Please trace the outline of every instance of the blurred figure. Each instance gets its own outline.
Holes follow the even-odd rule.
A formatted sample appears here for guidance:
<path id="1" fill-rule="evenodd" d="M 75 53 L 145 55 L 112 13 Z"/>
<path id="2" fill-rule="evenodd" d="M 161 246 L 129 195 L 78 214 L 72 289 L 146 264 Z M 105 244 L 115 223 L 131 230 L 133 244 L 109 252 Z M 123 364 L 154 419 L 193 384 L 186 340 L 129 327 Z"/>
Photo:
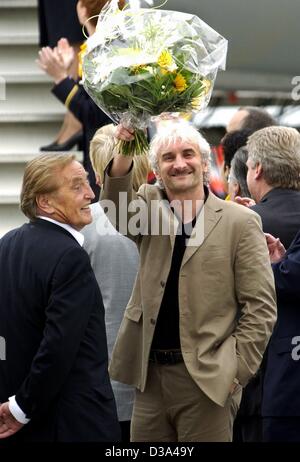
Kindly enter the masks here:
<path id="1" fill-rule="evenodd" d="M 251 106 L 240 107 L 229 121 L 226 128 L 226 133 L 220 142 L 223 147 L 224 155 L 223 173 L 225 190 L 227 191 L 227 182 L 230 169 L 231 161 L 236 151 L 241 147 L 246 145 L 249 136 L 256 131 L 265 127 L 278 125 L 277 124 L 276 120 L 263 108 Z"/>
<path id="2" fill-rule="evenodd" d="M 240 108 L 233 116 L 229 121 L 226 128 L 226 132 L 230 133 L 234 131 L 248 129 L 252 134 L 259 129 L 270 126 L 278 125 L 276 121 L 264 108 L 252 106 L 245 106 Z"/>
<path id="3" fill-rule="evenodd" d="M 234 201 L 236 196 L 249 197 L 250 195 L 247 184 L 247 171 L 248 169 L 246 164 L 248 157 L 248 152 L 246 147 L 240 147 L 236 152 L 231 162 L 230 173 L 228 179 L 228 191 L 230 200 Z"/>
<path id="4" fill-rule="evenodd" d="M 67 53 L 67 44 L 64 52 L 58 53 L 58 50 L 51 50 L 50 48 L 42 49 L 39 53 L 38 64 L 47 74 L 53 78 L 55 84 L 52 90 L 53 94 L 82 122 L 83 128 L 83 165 L 88 172 L 91 186 L 95 195 L 95 202 L 99 197 L 100 189 L 96 184 L 94 172 L 90 161 L 89 152 L 90 142 L 98 128 L 112 121 L 93 101 L 85 91 L 82 85 L 69 76 L 66 69 L 63 56 Z M 89 36 L 95 32 L 98 17 L 88 20 L 91 16 L 98 15 L 107 1 L 83 0 L 77 1 L 77 12 L 80 23 L 84 24 Z M 121 9 L 124 5 L 124 0 L 118 2 Z"/>
<path id="5" fill-rule="evenodd" d="M 234 156 L 238 149 L 246 145 L 248 137 L 251 133 L 251 131 L 247 129 L 241 129 L 228 133 L 223 137 L 222 142 L 224 160 L 223 167 L 222 172 L 223 170 L 223 177 L 225 182 L 228 182 L 228 178 L 230 173 L 231 165 L 232 160 Z"/>
<path id="6" fill-rule="evenodd" d="M 64 49 L 65 43 L 71 44 L 71 50 L 67 51 L 72 54 L 67 67 L 68 74 L 74 79 L 78 79 L 78 54 L 84 38 L 80 24 L 78 20 L 76 9 L 77 0 L 38 0 L 38 9 L 39 41 L 40 47 L 46 47 Z M 64 118 L 63 124 L 54 142 L 40 148 L 41 151 L 65 151 L 70 149 L 77 145 L 82 140 L 82 126 L 78 119 L 69 111 L 67 111 Z"/>
<path id="7" fill-rule="evenodd" d="M 102 294 L 105 311 L 105 321 L 107 333 L 108 351 L 110 358 L 125 309 L 131 295 L 138 267 L 138 251 L 135 243 L 118 233 L 112 225 L 99 203 L 91 204 L 93 222 L 84 228 L 83 233 L 85 238 L 84 247 L 90 257 L 91 263 Z M 97 131 L 91 143 L 90 156 L 98 183 L 102 184 L 104 177 L 104 171 L 108 164 L 117 152 L 117 141 L 114 137 L 115 128 L 112 124 L 101 128 Z M 134 397 L 134 387 L 111 380 L 117 406 L 118 417 L 122 432 L 122 442 L 130 441 L 130 427 Z M 147 176 L 150 169 L 147 156 L 137 156 L 135 160 L 133 186 L 137 191 L 142 184 L 147 182 Z"/>

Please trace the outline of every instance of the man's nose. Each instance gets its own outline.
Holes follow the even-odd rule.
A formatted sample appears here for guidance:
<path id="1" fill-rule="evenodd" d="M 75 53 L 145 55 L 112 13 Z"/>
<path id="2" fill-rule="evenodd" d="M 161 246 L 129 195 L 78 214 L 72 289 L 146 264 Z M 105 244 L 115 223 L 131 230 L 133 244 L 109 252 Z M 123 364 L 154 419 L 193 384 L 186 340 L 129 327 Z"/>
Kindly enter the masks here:
<path id="1" fill-rule="evenodd" d="M 180 155 L 176 156 L 174 164 L 174 168 L 182 169 L 182 168 L 186 167 L 186 162 L 184 158 Z"/>
<path id="2" fill-rule="evenodd" d="M 93 200 L 95 197 L 95 195 L 90 185 L 91 184 L 87 184 L 86 194 L 85 194 L 89 199 Z"/>

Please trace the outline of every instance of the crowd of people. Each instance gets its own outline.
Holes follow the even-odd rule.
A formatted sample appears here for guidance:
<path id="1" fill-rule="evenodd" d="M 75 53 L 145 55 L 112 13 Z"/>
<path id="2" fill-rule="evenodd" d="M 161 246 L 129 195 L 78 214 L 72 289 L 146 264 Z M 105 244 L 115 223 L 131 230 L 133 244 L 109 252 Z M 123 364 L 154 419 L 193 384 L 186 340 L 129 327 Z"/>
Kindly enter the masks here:
<path id="1" fill-rule="evenodd" d="M 77 122 L 73 125 L 67 114 L 60 136 L 50 145 L 42 148 L 45 152 L 28 163 L 24 173 L 20 205 L 29 222 L 0 238 L 0 336 L 6 340 L 6 359 L 0 361 L 0 445 L 31 441 L 98 442 L 249 442 L 300 441 L 300 403 L 297 392 L 299 384 L 297 345 L 300 340 L 300 319 L 298 315 L 300 263 L 300 135 L 296 129 L 280 126 L 263 108 L 241 107 L 229 122 L 221 143 L 224 149 L 223 180 L 228 195 L 225 200 L 216 196 L 210 186 L 210 145 L 197 129 L 182 119 L 173 119 L 161 125 L 151 139 L 148 156 L 122 156 L 119 142 L 133 141 L 135 131 L 121 124 L 114 126 L 108 118 L 91 100 L 69 69 L 76 53 L 69 48 L 78 42 L 77 34 L 45 39 L 37 62 L 55 81 L 54 93 L 72 112 Z M 80 0 L 76 2 L 79 21 L 92 35 L 96 23 L 87 22 L 100 2 Z M 82 165 L 72 153 L 66 153 L 66 136 L 77 137 L 84 130 L 84 157 Z M 40 14 L 45 14 L 46 2 L 40 1 Z M 152 172 L 156 182 L 148 181 Z"/>

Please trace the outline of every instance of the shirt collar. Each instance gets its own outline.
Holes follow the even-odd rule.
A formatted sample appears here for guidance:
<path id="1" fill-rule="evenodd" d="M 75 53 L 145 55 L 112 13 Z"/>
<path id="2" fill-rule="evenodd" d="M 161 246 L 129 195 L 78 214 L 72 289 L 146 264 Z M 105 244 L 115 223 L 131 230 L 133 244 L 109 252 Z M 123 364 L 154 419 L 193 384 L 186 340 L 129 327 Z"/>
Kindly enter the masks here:
<path id="1" fill-rule="evenodd" d="M 65 229 L 74 237 L 81 247 L 82 247 L 84 242 L 84 238 L 83 234 L 76 230 L 68 224 L 62 223 L 48 217 L 42 216 L 38 216 L 38 218 L 48 221 L 57 225 Z"/>

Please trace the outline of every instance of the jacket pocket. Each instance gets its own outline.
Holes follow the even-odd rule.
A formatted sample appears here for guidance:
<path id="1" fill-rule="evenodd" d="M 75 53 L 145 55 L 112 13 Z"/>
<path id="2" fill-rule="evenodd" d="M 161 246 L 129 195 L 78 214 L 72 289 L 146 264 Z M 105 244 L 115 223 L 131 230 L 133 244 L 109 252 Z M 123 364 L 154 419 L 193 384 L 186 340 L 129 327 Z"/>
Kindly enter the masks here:
<path id="1" fill-rule="evenodd" d="M 128 307 L 125 312 L 125 317 L 130 320 L 135 322 L 139 322 L 142 315 L 142 310 L 141 306 L 137 305 L 132 305 Z"/>

